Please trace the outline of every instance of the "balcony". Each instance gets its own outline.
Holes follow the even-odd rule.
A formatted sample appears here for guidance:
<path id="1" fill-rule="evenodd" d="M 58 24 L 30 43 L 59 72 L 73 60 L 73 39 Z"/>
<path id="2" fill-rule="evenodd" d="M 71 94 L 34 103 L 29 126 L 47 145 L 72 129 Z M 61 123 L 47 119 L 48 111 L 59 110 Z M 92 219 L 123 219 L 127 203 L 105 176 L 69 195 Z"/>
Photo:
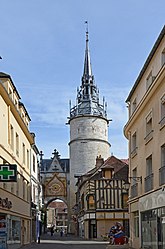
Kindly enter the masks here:
<path id="1" fill-rule="evenodd" d="M 138 147 L 135 147 L 131 152 L 131 158 L 135 157 L 137 154 Z"/>
<path id="2" fill-rule="evenodd" d="M 137 196 L 138 194 L 138 183 L 136 183 L 132 185 L 131 188 L 131 198 L 133 198 Z"/>
<path id="3" fill-rule="evenodd" d="M 154 174 L 153 173 L 144 178 L 145 186 L 145 192 L 147 192 L 153 189 L 153 178 Z"/>
<path id="4" fill-rule="evenodd" d="M 153 130 L 151 130 L 146 136 L 144 139 L 145 139 L 145 144 L 147 144 L 153 137 Z"/>
<path id="5" fill-rule="evenodd" d="M 164 127 L 165 123 L 165 116 L 163 117 L 162 118 L 159 123 L 160 124 L 160 128 Z"/>
<path id="6" fill-rule="evenodd" d="M 165 184 L 165 166 L 162 166 L 159 170 L 159 185 Z"/>

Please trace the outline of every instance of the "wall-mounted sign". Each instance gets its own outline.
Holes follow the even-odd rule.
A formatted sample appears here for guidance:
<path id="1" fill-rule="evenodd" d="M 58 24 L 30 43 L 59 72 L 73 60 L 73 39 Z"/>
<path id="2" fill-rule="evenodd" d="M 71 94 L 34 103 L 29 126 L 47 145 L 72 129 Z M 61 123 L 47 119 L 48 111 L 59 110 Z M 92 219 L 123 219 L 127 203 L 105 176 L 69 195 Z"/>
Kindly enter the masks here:
<path id="1" fill-rule="evenodd" d="M 9 164 L 3 164 L 5 165 L 0 164 L 0 182 L 16 182 L 17 180 L 17 165 L 11 165 L 13 164 L 7 165 Z"/>
<path id="2" fill-rule="evenodd" d="M 11 209 L 12 207 L 12 202 L 7 199 L 9 198 L 4 199 L 0 198 L 0 207 L 5 208 Z"/>

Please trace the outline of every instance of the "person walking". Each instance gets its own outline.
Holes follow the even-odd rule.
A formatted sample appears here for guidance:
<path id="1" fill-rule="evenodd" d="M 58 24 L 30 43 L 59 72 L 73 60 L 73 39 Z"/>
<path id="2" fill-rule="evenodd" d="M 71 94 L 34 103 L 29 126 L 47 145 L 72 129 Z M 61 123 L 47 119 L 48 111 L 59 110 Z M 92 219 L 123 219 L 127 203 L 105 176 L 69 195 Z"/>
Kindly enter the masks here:
<path id="1" fill-rule="evenodd" d="M 54 224 L 51 228 L 51 236 L 53 236 L 54 232 Z"/>
<path id="2" fill-rule="evenodd" d="M 63 235 L 63 229 L 61 227 L 60 234 L 61 238 Z"/>

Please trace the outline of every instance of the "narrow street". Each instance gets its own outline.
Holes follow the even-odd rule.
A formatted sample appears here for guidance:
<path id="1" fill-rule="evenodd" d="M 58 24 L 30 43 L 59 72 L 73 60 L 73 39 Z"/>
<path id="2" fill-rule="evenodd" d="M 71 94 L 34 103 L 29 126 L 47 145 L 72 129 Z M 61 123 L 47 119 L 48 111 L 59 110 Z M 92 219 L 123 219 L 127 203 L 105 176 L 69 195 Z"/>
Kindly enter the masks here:
<path id="1" fill-rule="evenodd" d="M 67 249 L 89 249 L 87 248 L 94 249 L 106 249 L 108 242 L 106 241 L 91 240 L 87 240 L 75 237 L 70 235 L 61 237 L 60 238 L 59 234 L 55 234 L 52 236 L 49 235 L 51 234 L 45 234 L 41 236 L 40 244 L 34 243 L 30 244 L 32 245 L 27 245 L 22 248 L 27 249 Z"/>

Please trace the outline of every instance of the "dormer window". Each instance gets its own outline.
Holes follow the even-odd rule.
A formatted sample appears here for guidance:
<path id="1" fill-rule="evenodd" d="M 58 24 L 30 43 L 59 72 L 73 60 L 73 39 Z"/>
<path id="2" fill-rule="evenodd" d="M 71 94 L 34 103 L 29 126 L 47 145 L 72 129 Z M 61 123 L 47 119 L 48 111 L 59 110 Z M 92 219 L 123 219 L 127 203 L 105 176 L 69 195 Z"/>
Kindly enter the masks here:
<path id="1" fill-rule="evenodd" d="M 13 89 L 9 88 L 9 96 L 12 100 L 12 90 Z"/>
<path id="2" fill-rule="evenodd" d="M 132 114 L 135 110 L 137 105 L 137 102 L 136 97 L 133 101 L 132 106 Z"/>
<path id="3" fill-rule="evenodd" d="M 146 80 L 146 90 L 148 90 L 154 80 L 154 77 L 152 75 L 152 71 L 151 71 L 148 76 Z"/>
<path id="4" fill-rule="evenodd" d="M 162 52 L 161 59 L 161 65 L 164 66 L 165 62 L 165 47 Z"/>

